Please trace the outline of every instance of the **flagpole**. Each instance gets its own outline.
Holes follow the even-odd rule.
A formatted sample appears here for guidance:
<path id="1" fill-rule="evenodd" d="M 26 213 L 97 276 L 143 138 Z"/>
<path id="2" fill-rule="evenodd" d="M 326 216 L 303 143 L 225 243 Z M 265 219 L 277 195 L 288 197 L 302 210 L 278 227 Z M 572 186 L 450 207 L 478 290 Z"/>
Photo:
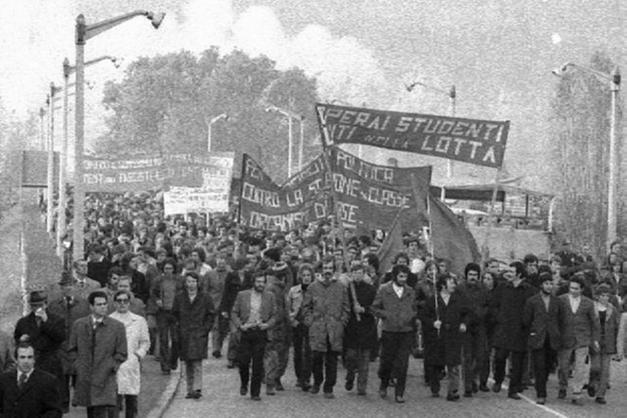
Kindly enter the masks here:
<path id="1" fill-rule="evenodd" d="M 482 261 L 482 265 L 486 264 L 489 253 L 489 247 L 490 237 L 494 221 L 494 209 L 498 195 L 498 192 L 500 188 L 501 174 L 501 168 L 498 168 L 495 177 L 495 179 L 490 206 L 488 212 L 488 223 L 484 240 L 481 250 Z"/>

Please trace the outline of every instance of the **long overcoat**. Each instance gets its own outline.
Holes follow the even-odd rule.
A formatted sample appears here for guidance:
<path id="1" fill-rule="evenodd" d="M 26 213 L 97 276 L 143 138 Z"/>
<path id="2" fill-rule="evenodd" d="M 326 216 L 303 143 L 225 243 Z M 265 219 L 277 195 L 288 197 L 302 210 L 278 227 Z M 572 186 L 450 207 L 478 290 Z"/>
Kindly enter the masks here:
<path id="1" fill-rule="evenodd" d="M 75 375 L 76 373 L 71 359 L 68 353 L 69 341 L 73 325 L 76 320 L 87 316 L 91 313 L 88 301 L 80 296 L 68 299 L 62 296 L 60 298 L 50 301 L 49 310 L 63 319 L 66 337 L 62 343 L 59 352 L 59 356 L 60 362 L 64 375 Z"/>
<path id="2" fill-rule="evenodd" d="M 123 324 L 113 318 L 105 317 L 95 330 L 92 315 L 78 319 L 73 326 L 68 349 L 69 354 L 74 361 L 77 377 L 74 395 L 74 402 L 79 406 L 92 406 L 117 405 L 117 390 L 116 373 L 119 367 L 127 358 L 127 346 L 125 329 Z"/>
<path id="3" fill-rule="evenodd" d="M 460 331 L 460 326 L 463 322 L 467 327 L 466 332 L 470 332 L 470 308 L 462 293 L 455 292 L 450 295 L 448 306 L 439 294 L 428 299 L 420 316 L 423 325 L 424 347 L 424 360 L 426 365 L 455 366 L 461 364 L 461 349 L 464 337 Z M 438 319 L 442 322 L 439 333 L 434 326 L 434 322 Z M 437 297 L 437 311 L 435 297 Z"/>
<path id="4" fill-rule="evenodd" d="M 537 292 L 531 285 L 523 281 L 518 286 L 514 287 L 513 284 L 508 282 L 500 285 L 496 288 L 491 303 L 491 310 L 495 320 L 495 327 L 493 341 L 494 347 L 517 352 L 523 352 L 527 350 L 527 332 L 524 322 L 524 307 L 527 300 Z"/>
<path id="5" fill-rule="evenodd" d="M 376 296 L 376 290 L 374 286 L 362 281 L 354 283 L 355 294 L 360 305 L 365 308 L 365 312 L 360 314 L 359 321 L 353 309 L 354 305 L 353 295 L 349 287 L 349 299 L 351 311 L 348 323 L 346 327 L 344 341 L 345 348 L 360 349 L 374 349 L 377 345 L 377 332 L 376 319 L 370 308 Z"/>
<path id="6" fill-rule="evenodd" d="M 348 321 L 349 313 L 349 304 L 347 291 L 346 287 L 336 280 L 333 280 L 327 283 L 319 280 L 317 280 L 309 286 L 304 298 L 303 304 L 304 324 L 309 327 L 310 344 L 312 351 L 327 352 L 327 337 L 331 346 L 331 351 L 338 352 L 342 352 L 343 344 L 344 327 Z"/>
<path id="7" fill-rule="evenodd" d="M 144 358 L 150 347 L 150 339 L 147 322 L 144 318 L 131 312 L 127 314 L 122 314 L 115 312 L 109 316 L 124 324 L 126 331 L 128 357 L 126 361 L 121 364 L 117 372 L 117 376 L 118 394 L 131 395 L 139 395 L 141 387 L 141 366 L 140 359 Z"/>
<path id="8" fill-rule="evenodd" d="M 176 295 L 174 302 L 172 312 L 178 322 L 180 358 L 184 361 L 200 360 L 208 358 L 208 334 L 212 328 L 215 312 L 212 298 L 206 293 L 199 291 L 191 303 L 187 290 Z"/>

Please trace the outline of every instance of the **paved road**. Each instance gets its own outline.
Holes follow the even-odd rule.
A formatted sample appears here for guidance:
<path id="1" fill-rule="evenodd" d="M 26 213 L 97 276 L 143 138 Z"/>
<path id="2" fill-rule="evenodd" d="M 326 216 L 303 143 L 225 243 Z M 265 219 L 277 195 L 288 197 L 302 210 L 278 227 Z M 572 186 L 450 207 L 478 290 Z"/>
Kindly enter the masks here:
<path id="1" fill-rule="evenodd" d="M 254 402 L 239 395 L 239 378 L 236 370 L 226 369 L 224 360 L 209 359 L 205 363 L 204 397 L 200 400 L 184 400 L 185 385 L 183 380 L 172 403 L 164 416 L 168 418 L 197 417 L 293 417 L 297 416 L 318 417 L 414 417 L 418 415 L 426 417 L 604 417 L 627 416 L 627 366 L 626 362 L 613 364 L 614 374 L 612 388 L 607 397 L 608 404 L 604 406 L 598 405 L 589 398 L 585 399 L 585 405 L 580 407 L 556 399 L 557 387 L 554 375 L 551 379 L 549 390 L 550 399 L 545 409 L 535 404 L 534 390 L 524 392 L 530 399 L 517 401 L 507 399 L 505 390 L 499 394 L 481 393 L 470 399 L 463 398 L 457 402 L 448 402 L 443 398 L 435 399 L 430 397 L 429 390 L 422 385 L 422 365 L 420 360 L 411 360 L 405 404 L 399 405 L 390 400 L 382 400 L 377 396 L 378 382 L 376 375 L 376 364 L 372 362 L 367 397 L 358 397 L 354 392 L 350 393 L 343 388 L 344 371 L 340 370 L 335 391 L 336 399 L 330 400 L 324 399 L 321 394 L 315 395 L 304 393 L 294 387 L 295 381 L 292 369 L 288 369 L 284 382 L 287 390 L 272 397 L 265 396 L 262 387 L 262 402 Z"/>

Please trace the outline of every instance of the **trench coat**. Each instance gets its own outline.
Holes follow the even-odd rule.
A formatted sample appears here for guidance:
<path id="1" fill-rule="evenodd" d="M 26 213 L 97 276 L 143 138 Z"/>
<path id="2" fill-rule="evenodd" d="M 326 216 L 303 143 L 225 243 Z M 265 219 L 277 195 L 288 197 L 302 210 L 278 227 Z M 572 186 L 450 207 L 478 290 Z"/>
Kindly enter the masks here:
<path id="1" fill-rule="evenodd" d="M 128 358 L 120 366 L 117 372 L 117 378 L 118 394 L 123 395 L 139 395 L 141 387 L 141 366 L 140 362 L 146 355 L 150 347 L 150 339 L 147 322 L 144 318 L 131 312 L 124 314 L 114 312 L 109 316 L 124 324 L 126 331 Z"/>
<path id="2" fill-rule="evenodd" d="M 59 357 L 64 375 L 75 375 L 76 372 L 73 366 L 73 362 L 68 353 L 69 341 L 73 325 L 76 320 L 90 315 L 90 308 L 87 300 L 79 296 L 74 296 L 69 299 L 62 297 L 51 301 L 48 309 L 55 314 L 63 318 L 66 336 L 65 340 L 62 343 L 59 352 Z"/>
<path id="3" fill-rule="evenodd" d="M 317 280 L 309 286 L 304 298 L 303 305 L 304 323 L 309 329 L 310 344 L 312 351 L 327 352 L 327 336 L 331 345 L 330 350 L 336 352 L 341 352 L 343 348 L 343 344 L 344 328 L 348 321 L 349 313 L 349 305 L 347 288 L 336 280 L 332 280 L 327 284 L 319 280 Z"/>
<path id="4" fill-rule="evenodd" d="M 357 349 L 375 349 L 377 346 L 377 330 L 376 319 L 370 308 L 375 298 L 377 292 L 375 287 L 363 281 L 354 283 L 355 294 L 360 305 L 365 308 L 365 312 L 360 314 L 359 321 L 354 312 L 354 301 L 352 292 L 349 291 L 349 299 L 351 310 L 350 317 L 345 330 L 344 344 L 346 348 Z"/>
<path id="5" fill-rule="evenodd" d="M 527 331 L 524 322 L 524 309 L 526 301 L 538 291 L 534 288 L 524 281 L 515 287 L 509 282 L 498 285 L 494 292 L 490 308 L 494 316 L 495 322 L 495 328 L 493 342 L 494 347 L 517 352 L 523 352 L 527 350 Z"/>
<path id="6" fill-rule="evenodd" d="M 94 332 L 92 315 L 79 319 L 73 324 L 68 350 L 77 373 L 77 378 L 74 395 L 74 403 L 79 406 L 110 406 L 117 405 L 117 390 L 116 373 L 119 367 L 127 358 L 127 345 L 125 328 L 123 324 L 112 318 L 104 317 L 101 323 Z"/>
<path id="7" fill-rule="evenodd" d="M 464 337 L 460 329 L 460 324 L 465 324 L 467 328 L 466 332 L 470 332 L 470 325 L 471 309 L 462 293 L 453 292 L 447 306 L 439 294 L 428 299 L 421 314 L 421 320 L 423 324 L 424 346 L 424 361 L 426 365 L 455 366 L 461 364 L 461 349 Z M 437 318 L 442 322 L 439 333 L 433 325 Z M 435 297 L 437 297 L 438 309 L 435 308 Z"/>
<path id="8" fill-rule="evenodd" d="M 213 303 L 211 297 L 207 294 L 199 290 L 193 302 L 192 303 L 186 290 L 176 295 L 173 305 L 172 312 L 178 322 L 180 358 L 184 361 L 202 360 L 208 358 L 208 335 L 213 325 L 215 312 Z"/>

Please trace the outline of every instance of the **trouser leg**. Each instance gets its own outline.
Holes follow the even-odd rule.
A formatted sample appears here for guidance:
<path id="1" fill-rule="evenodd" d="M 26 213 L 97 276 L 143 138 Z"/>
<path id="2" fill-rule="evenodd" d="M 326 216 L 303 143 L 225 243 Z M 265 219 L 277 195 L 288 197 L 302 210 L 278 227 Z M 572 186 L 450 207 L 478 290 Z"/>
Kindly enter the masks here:
<path id="1" fill-rule="evenodd" d="M 570 359 L 574 349 L 563 349 L 558 352 L 558 368 L 559 390 L 565 390 L 568 388 L 568 384 L 570 365 Z"/>
<path id="2" fill-rule="evenodd" d="M 545 344 L 542 348 L 532 350 L 530 354 L 533 362 L 536 396 L 539 398 L 547 398 L 546 385 L 548 374 L 548 366 L 547 345 L 549 341 L 547 337 Z"/>
<path id="3" fill-rule="evenodd" d="M 263 361 L 266 342 L 266 332 L 259 332 L 255 337 L 252 344 L 252 366 L 251 391 L 251 396 L 259 396 L 263 374 Z"/>
<path id="4" fill-rule="evenodd" d="M 295 327 L 292 327 L 293 341 L 293 355 L 294 369 L 296 377 L 298 382 L 302 383 L 303 378 L 302 374 L 303 364 L 303 337 L 301 329 L 299 325 Z"/>
<path id="5" fill-rule="evenodd" d="M 314 378 L 314 385 L 319 386 L 321 385 L 324 379 L 323 373 L 324 357 L 326 353 L 319 351 L 312 351 L 312 370 Z"/>
<path id="6" fill-rule="evenodd" d="M 395 358 L 397 351 L 396 341 L 393 333 L 383 331 L 381 338 L 381 354 L 378 374 L 381 381 L 381 387 L 387 387 L 391 376 Z"/>
<path id="7" fill-rule="evenodd" d="M 358 369 L 357 388 L 359 392 L 365 392 L 367 388 L 368 377 L 371 352 L 370 349 L 360 349 L 358 357 Z"/>
<path id="8" fill-rule="evenodd" d="M 497 384 L 499 384 L 503 382 L 505 375 L 505 370 L 508 354 L 509 356 L 509 351 L 505 349 L 501 348 L 496 348 L 495 352 L 494 365 L 494 379 Z"/>
<path id="9" fill-rule="evenodd" d="M 575 349 L 575 361 L 573 373 L 572 383 L 573 397 L 578 398 L 581 394 L 584 385 L 587 379 L 588 375 L 588 369 L 585 363 L 586 358 L 588 354 L 588 346 L 584 347 L 580 347 Z"/>
<path id="10" fill-rule="evenodd" d="M 126 395 L 124 396 L 125 400 L 125 418 L 133 418 L 137 417 L 138 409 L 138 396 L 136 395 Z"/>
<path id="11" fill-rule="evenodd" d="M 240 341 L 238 348 L 238 356 L 237 360 L 239 369 L 240 378 L 240 382 L 242 387 L 248 387 L 249 380 L 250 374 L 250 365 L 253 354 L 254 341 L 247 331 L 241 334 Z M 251 392 L 252 394 L 252 387 Z"/>
<path id="12" fill-rule="evenodd" d="M 511 354 L 512 370 L 510 378 L 508 394 L 512 394 L 522 392 L 522 381 L 524 358 L 527 352 L 520 352 L 512 351 Z"/>
<path id="13" fill-rule="evenodd" d="M 337 373 L 338 357 L 340 353 L 331 350 L 330 344 L 328 344 L 326 353 L 324 357 L 325 365 L 325 377 L 323 389 L 324 393 L 332 393 L 337 379 Z"/>
<path id="14" fill-rule="evenodd" d="M 596 396 L 600 398 L 606 397 L 605 396 L 610 377 L 610 373 L 611 355 L 607 354 L 601 354 L 600 371 L 600 375 L 599 384 L 596 392 Z"/>
<path id="15" fill-rule="evenodd" d="M 407 373 L 409 358 L 411 351 L 411 346 L 413 338 L 413 332 L 408 332 L 406 333 L 398 333 L 396 340 L 397 347 L 394 365 L 394 377 L 396 378 L 395 391 L 396 396 L 403 396 L 405 391 Z"/>
<path id="16" fill-rule="evenodd" d="M 460 380 L 460 365 L 456 365 L 454 366 L 447 366 L 447 381 L 448 379 L 447 394 L 449 395 L 453 395 L 457 394 L 459 390 Z"/>

